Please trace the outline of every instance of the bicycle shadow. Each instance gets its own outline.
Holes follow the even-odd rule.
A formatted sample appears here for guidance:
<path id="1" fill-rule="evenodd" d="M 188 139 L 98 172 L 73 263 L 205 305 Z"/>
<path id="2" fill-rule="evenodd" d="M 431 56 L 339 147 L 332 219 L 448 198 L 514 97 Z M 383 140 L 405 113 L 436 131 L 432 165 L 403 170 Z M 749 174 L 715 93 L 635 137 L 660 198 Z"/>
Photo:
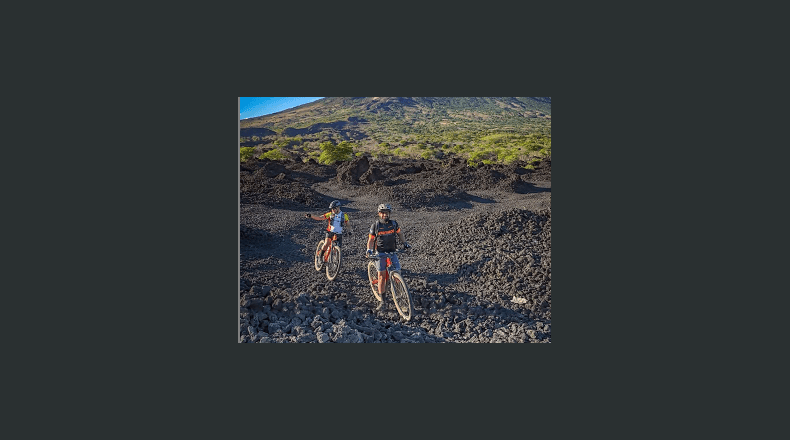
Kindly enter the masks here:
<path id="1" fill-rule="evenodd" d="M 449 342 L 443 337 L 435 335 L 419 325 L 421 320 L 419 308 L 413 305 L 413 316 L 411 321 L 405 323 L 397 311 L 389 289 L 385 292 L 383 307 L 379 307 L 380 303 L 374 296 L 369 283 L 367 266 L 371 260 L 363 257 L 352 258 L 341 269 L 341 273 L 335 280 L 330 291 L 335 291 L 334 300 L 341 299 L 370 319 L 372 323 L 381 328 L 386 328 L 389 333 L 391 328 L 392 336 L 398 342 L 429 343 Z M 364 342 L 374 342 L 373 338 Z"/>
<path id="2" fill-rule="evenodd" d="M 420 304 L 423 310 L 427 310 L 428 314 L 450 315 L 459 317 L 465 320 L 470 317 L 473 321 L 485 320 L 493 323 L 493 329 L 489 329 L 483 334 L 490 338 L 498 329 L 507 327 L 512 323 L 524 324 L 537 329 L 546 328 L 550 329 L 551 321 L 543 318 L 526 305 L 491 300 L 474 293 L 470 290 L 463 290 L 457 275 L 453 274 L 438 275 L 430 273 L 408 273 L 410 288 L 414 302 Z M 444 338 L 452 338 L 457 332 L 453 330 L 443 332 Z M 454 324 L 458 322 L 454 319 Z M 424 282 L 425 286 L 420 285 Z"/>
<path id="3" fill-rule="evenodd" d="M 377 342 L 375 331 L 385 330 L 394 341 L 424 343 L 459 342 L 458 337 L 471 333 L 479 337 L 491 338 L 496 331 L 514 323 L 527 325 L 531 328 L 550 327 L 550 320 L 544 320 L 526 306 L 518 304 L 505 305 L 503 301 L 495 301 L 461 288 L 458 273 L 437 274 L 403 269 L 402 273 L 411 293 L 413 302 L 413 319 L 405 323 L 397 312 L 389 290 L 385 294 L 384 307 L 379 309 L 379 301 L 375 299 L 368 280 L 367 268 L 370 260 L 362 256 L 366 247 L 358 243 L 349 247 L 343 246 L 343 261 L 340 272 L 334 281 L 327 280 L 323 270 L 308 277 L 314 285 L 322 286 L 320 290 L 311 295 L 317 298 L 325 298 L 335 306 L 340 303 L 347 309 L 344 313 L 348 324 L 362 333 L 365 343 Z M 444 323 L 438 335 L 434 326 L 425 329 L 425 321 L 430 321 L 439 316 L 449 317 L 453 321 Z M 474 330 L 461 323 L 468 318 L 477 323 L 483 321 L 491 323 L 491 328 L 481 328 Z M 485 262 L 480 261 L 463 265 L 474 272 Z M 304 264 L 311 266 L 312 273 L 312 248 L 304 258 Z M 463 338 L 468 341 L 472 337 Z"/>

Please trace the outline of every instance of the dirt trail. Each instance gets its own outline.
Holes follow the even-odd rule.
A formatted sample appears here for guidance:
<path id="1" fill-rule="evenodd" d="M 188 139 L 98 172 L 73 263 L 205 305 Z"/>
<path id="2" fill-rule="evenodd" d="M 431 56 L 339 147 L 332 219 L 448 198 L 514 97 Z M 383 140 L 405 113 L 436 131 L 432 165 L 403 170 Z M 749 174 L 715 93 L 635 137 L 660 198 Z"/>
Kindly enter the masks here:
<path id="1" fill-rule="evenodd" d="M 254 160 L 241 166 L 240 247 L 240 341 L 251 342 L 551 342 L 551 161 L 547 158 L 531 172 L 517 165 L 470 168 L 459 162 L 400 161 L 383 162 L 364 157 L 336 167 L 292 161 L 278 162 Z M 398 221 L 413 249 L 400 257 L 402 272 L 414 298 L 416 316 L 408 323 L 402 322 L 389 296 L 386 308 L 378 311 L 367 280 L 365 252 L 366 237 L 379 202 L 393 205 L 392 218 Z M 304 218 L 304 213 L 323 214 L 332 200 L 340 200 L 351 219 L 351 235 L 343 234 L 343 266 L 337 279 L 331 282 L 313 268 L 312 252 L 323 237 L 325 224 Z"/>

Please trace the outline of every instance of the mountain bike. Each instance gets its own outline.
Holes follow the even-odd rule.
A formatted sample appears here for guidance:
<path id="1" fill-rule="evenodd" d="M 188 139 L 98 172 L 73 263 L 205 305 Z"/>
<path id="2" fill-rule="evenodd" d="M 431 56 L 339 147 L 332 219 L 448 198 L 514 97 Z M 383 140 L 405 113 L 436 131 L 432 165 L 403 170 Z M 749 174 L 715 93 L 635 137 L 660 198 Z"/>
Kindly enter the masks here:
<path id="1" fill-rule="evenodd" d="M 339 273 L 341 264 L 341 251 L 339 246 L 335 243 L 337 235 L 333 235 L 330 239 L 330 243 L 326 251 L 322 253 L 322 249 L 326 240 L 326 238 L 319 241 L 314 254 L 314 266 L 317 271 L 321 271 L 325 266 L 327 279 L 331 281 L 336 278 Z"/>
<path id="2" fill-rule="evenodd" d="M 378 280 L 378 273 L 375 261 L 370 261 L 367 266 L 369 282 L 375 298 L 383 305 L 383 297 L 379 294 L 378 285 L 380 281 L 385 283 L 383 290 L 384 292 L 389 286 L 397 310 L 401 317 L 406 321 L 410 320 L 413 313 L 413 309 L 411 296 L 407 286 L 401 275 L 400 270 L 390 270 L 391 262 L 390 256 L 399 251 L 388 253 L 380 252 L 369 257 L 366 256 L 367 259 L 376 260 L 380 258 L 386 258 L 386 267 L 383 273 L 383 280 Z"/>

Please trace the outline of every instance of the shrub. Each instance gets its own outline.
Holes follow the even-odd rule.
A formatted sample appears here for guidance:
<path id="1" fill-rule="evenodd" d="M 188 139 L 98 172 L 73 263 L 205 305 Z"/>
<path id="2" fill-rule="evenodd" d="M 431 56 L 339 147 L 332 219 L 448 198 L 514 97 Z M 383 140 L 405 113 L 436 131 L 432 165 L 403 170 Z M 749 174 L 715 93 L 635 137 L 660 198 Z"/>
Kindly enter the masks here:
<path id="1" fill-rule="evenodd" d="M 511 163 L 517 159 L 520 152 L 516 147 L 512 149 L 500 149 L 497 153 L 497 159 L 501 162 L 507 164 Z"/>
<path id="2" fill-rule="evenodd" d="M 487 151 L 483 150 L 479 150 L 472 152 L 469 156 L 468 161 L 476 162 L 482 160 L 486 157 Z"/>
<path id="3" fill-rule="evenodd" d="M 294 137 L 296 138 L 291 138 L 279 139 L 274 142 L 274 145 L 279 148 L 286 148 L 291 146 L 300 145 L 303 143 L 303 139 L 300 137 Z"/>
<path id="4" fill-rule="evenodd" d="M 350 161 L 353 157 L 353 151 L 354 145 L 346 141 L 344 141 L 339 144 L 335 145 L 330 142 L 323 142 L 320 146 L 321 152 L 319 159 L 319 163 L 330 165 L 336 162 L 343 161 Z"/>
<path id="5" fill-rule="evenodd" d="M 278 149 L 273 149 L 269 151 L 260 155 L 259 157 L 260 159 L 279 160 L 287 159 L 289 157 L 288 156 Z"/>
<path id="6" fill-rule="evenodd" d="M 429 159 L 433 158 L 435 154 L 434 150 L 429 149 L 422 152 L 421 157 L 424 159 Z"/>
<path id="7" fill-rule="evenodd" d="M 241 162 L 246 162 L 254 153 L 254 147 L 243 147 L 241 148 L 240 149 L 240 158 Z"/>
<path id="8" fill-rule="evenodd" d="M 404 149 L 400 148 L 396 148 L 393 152 L 394 155 L 405 157 L 409 156 L 409 153 Z"/>

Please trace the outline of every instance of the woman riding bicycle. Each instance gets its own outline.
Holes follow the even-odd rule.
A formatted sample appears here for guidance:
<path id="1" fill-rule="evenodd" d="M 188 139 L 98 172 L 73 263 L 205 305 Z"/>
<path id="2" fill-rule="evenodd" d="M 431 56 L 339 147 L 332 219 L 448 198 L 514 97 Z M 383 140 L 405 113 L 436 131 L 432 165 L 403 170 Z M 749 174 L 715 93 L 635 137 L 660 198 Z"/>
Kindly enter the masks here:
<path id="1" fill-rule="evenodd" d="M 331 242 L 329 239 L 334 236 L 338 247 L 342 247 L 342 236 L 344 228 L 348 228 L 349 216 L 340 210 L 341 203 L 337 200 L 333 200 L 329 205 L 330 211 L 320 216 L 314 216 L 311 214 L 305 214 L 305 217 L 310 218 L 317 221 L 328 220 L 324 242 L 325 242 L 324 246 L 321 252 L 323 254 L 326 250 Z M 350 228 L 347 232 L 350 236 L 351 234 Z"/>
<path id="2" fill-rule="evenodd" d="M 396 243 L 395 234 L 397 234 L 406 249 L 411 247 L 406 240 L 403 233 L 396 221 L 389 218 L 392 209 L 390 205 L 381 203 L 378 207 L 378 220 L 370 227 L 367 245 L 367 256 L 372 256 L 374 244 L 377 252 L 384 252 L 386 253 L 395 252 L 396 248 Z M 378 279 L 382 279 L 385 268 L 386 262 L 384 258 L 379 258 L 376 264 L 376 269 L 378 273 Z M 400 270 L 400 265 L 396 254 L 393 253 L 390 257 L 392 263 L 391 270 Z M 383 295 L 383 288 L 384 282 L 378 284 L 379 294 Z"/>

